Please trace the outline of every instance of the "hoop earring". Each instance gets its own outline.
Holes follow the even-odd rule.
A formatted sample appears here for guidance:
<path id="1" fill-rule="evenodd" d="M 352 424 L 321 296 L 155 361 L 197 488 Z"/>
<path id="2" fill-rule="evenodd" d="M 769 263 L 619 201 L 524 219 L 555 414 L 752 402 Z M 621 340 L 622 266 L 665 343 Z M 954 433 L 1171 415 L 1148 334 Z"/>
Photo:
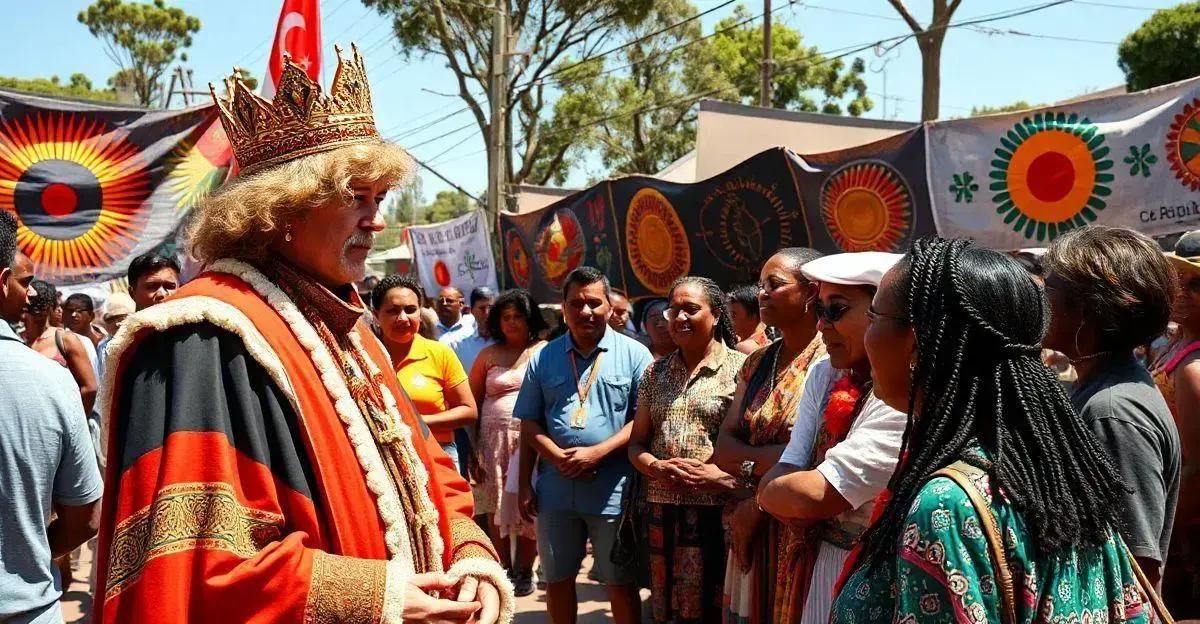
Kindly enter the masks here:
<path id="1" fill-rule="evenodd" d="M 289 243 L 292 242 L 294 237 L 293 232 L 293 228 L 290 224 L 286 226 L 285 225 L 284 240 Z"/>
<path id="2" fill-rule="evenodd" d="M 1074 347 L 1076 357 L 1079 357 L 1083 355 L 1082 351 L 1079 345 L 1079 336 L 1083 326 L 1086 322 L 1086 319 L 1082 319 L 1074 335 L 1073 345 Z"/>

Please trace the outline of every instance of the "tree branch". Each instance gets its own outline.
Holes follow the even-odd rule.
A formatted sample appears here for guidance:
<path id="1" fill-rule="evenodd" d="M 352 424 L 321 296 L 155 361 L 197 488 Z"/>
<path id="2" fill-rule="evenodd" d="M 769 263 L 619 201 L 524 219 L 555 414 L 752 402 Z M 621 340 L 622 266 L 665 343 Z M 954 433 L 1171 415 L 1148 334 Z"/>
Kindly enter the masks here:
<path id="1" fill-rule="evenodd" d="M 917 21 L 904 4 L 903 0 L 887 0 L 896 10 L 913 31 L 915 33 L 919 33 L 925 31 L 924 27 Z"/>

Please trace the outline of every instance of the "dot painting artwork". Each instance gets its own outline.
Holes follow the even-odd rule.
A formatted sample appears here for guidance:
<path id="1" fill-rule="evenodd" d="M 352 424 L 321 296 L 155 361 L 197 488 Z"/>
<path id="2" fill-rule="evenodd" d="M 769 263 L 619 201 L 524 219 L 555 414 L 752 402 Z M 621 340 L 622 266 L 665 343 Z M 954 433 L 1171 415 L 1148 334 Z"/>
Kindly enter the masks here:
<path id="1" fill-rule="evenodd" d="M 1111 195 L 1113 161 L 1107 157 L 1109 152 L 1104 135 L 1086 118 L 1060 112 L 1041 114 L 1023 118 L 1002 137 L 991 161 L 990 186 L 997 212 L 1006 224 L 1026 238 L 1041 241 L 1053 240 L 1061 232 L 1096 220 L 1097 212 L 1106 209 L 1104 198 Z"/>
<path id="2" fill-rule="evenodd" d="M 556 211 L 550 221 L 546 223 L 538 236 L 535 251 L 538 262 L 551 286 L 556 289 L 560 288 L 567 275 L 581 264 L 586 251 L 585 239 L 580 222 L 574 213 L 569 209 L 564 208 Z"/>
<path id="3" fill-rule="evenodd" d="M 509 270 L 509 274 L 520 288 L 529 288 L 532 280 L 532 265 L 529 252 L 516 229 L 510 229 L 506 236 L 506 260 Z"/>
<path id="4" fill-rule="evenodd" d="M 1166 146 L 1166 153 L 1172 171 L 1181 184 L 1193 191 L 1200 190 L 1200 99 L 1192 99 L 1174 119 L 1167 133 Z"/>
<path id="5" fill-rule="evenodd" d="M 626 242 L 631 268 L 638 279 L 651 291 L 657 294 L 665 294 L 675 280 L 687 274 L 691 264 L 691 252 L 687 234 L 669 200 L 660 192 L 652 188 L 642 188 L 631 198 L 626 219 Z"/>

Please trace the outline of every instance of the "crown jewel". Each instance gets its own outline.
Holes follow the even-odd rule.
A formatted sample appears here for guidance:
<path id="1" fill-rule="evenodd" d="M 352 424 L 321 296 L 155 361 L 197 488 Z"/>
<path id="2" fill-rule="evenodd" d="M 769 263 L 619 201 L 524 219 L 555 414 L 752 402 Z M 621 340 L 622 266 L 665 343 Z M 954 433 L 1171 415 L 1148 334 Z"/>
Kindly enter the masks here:
<path id="1" fill-rule="evenodd" d="M 225 130 L 242 171 L 248 173 L 303 156 L 355 144 L 381 142 L 374 120 L 370 93 L 363 60 L 355 45 L 351 44 L 351 59 L 343 59 L 340 47 L 334 47 L 338 62 L 328 95 L 285 52 L 282 71 L 274 98 L 269 102 L 251 91 L 236 74 L 224 80 L 229 99 L 218 97 L 213 84 L 209 85 Z"/>

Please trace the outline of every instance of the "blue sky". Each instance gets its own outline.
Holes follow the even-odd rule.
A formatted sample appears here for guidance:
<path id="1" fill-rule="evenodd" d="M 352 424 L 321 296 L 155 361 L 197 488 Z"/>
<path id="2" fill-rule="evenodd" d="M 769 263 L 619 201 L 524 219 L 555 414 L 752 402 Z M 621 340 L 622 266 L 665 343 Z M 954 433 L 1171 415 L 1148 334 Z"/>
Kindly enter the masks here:
<path id="1" fill-rule="evenodd" d="M 1018 100 L 1046 103 L 1121 84 L 1124 78 L 1116 63 L 1116 44 L 1159 8 L 1175 4 L 1167 1 L 1118 0 L 1089 2 L 1078 0 L 1030 14 L 987 24 L 988 32 L 958 28 L 948 32 L 942 60 L 942 116 L 964 116 L 974 105 L 999 105 Z M 332 44 L 356 41 L 365 52 L 379 127 L 387 136 L 408 131 L 400 140 L 450 179 L 475 193 L 486 187 L 486 160 L 478 131 L 470 129 L 442 137 L 472 120 L 466 112 L 416 133 L 410 131 L 462 107 L 461 100 L 436 94 L 457 91 L 451 74 L 438 59 L 405 61 L 396 51 L 385 20 L 358 0 L 321 0 L 328 76 L 332 73 Z M 75 15 L 90 3 L 82 0 L 2 0 L 7 18 L 0 22 L 0 75 L 31 77 L 85 73 L 100 86 L 117 70 Z M 203 26 L 188 53 L 198 89 L 217 81 L 236 63 L 262 77 L 280 6 L 279 0 L 167 0 L 201 19 Z M 807 43 L 827 51 L 910 32 L 886 0 L 817 0 L 787 4 L 785 0 L 775 0 L 775 21 L 801 30 Z M 862 56 L 871 63 L 867 79 L 876 107 L 865 116 L 883 118 L 886 73 L 887 118 L 909 120 L 920 117 L 920 53 L 910 40 L 888 54 L 886 63 L 869 50 Z M 955 20 L 1040 4 L 1043 0 L 964 0 Z M 907 0 L 921 21 L 927 21 L 931 0 Z M 429 175 L 421 177 L 428 198 L 448 185 Z M 705 18 L 705 33 L 733 8 L 729 7 Z M 720 4 L 720 0 L 693 0 L 701 10 Z M 578 171 L 570 181 L 582 185 L 592 172 Z M 747 2 L 753 15 L 761 12 L 761 3 Z"/>

